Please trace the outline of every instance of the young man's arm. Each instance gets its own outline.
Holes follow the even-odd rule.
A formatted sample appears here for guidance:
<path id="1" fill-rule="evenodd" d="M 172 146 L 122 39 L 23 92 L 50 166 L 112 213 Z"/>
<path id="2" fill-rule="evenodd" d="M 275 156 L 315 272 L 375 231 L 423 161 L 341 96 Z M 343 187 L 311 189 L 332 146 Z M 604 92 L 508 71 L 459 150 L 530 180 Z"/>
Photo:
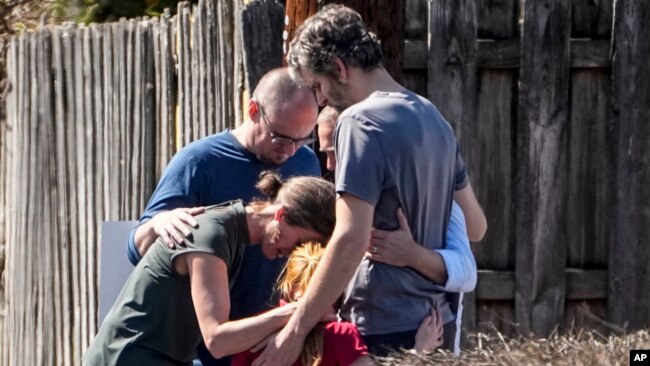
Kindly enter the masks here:
<path id="1" fill-rule="evenodd" d="M 398 209 L 396 216 L 400 226 L 399 230 L 389 231 L 374 229 L 371 232 L 370 246 L 366 255 L 369 259 L 395 266 L 409 267 L 415 270 L 435 284 L 441 286 L 441 290 L 452 292 L 465 292 L 472 291 L 476 284 L 476 264 L 469 243 L 462 211 L 457 204 L 453 202 L 447 234 L 447 248 L 431 250 L 415 242 L 410 231 L 407 220 L 401 209 Z"/>
<path id="2" fill-rule="evenodd" d="M 487 221 L 484 213 L 477 199 L 470 183 L 468 183 L 465 187 L 454 192 L 454 199 L 460 206 L 466 219 L 467 227 L 467 233 L 470 241 L 477 242 L 483 239 L 487 229 Z"/>
<path id="3" fill-rule="evenodd" d="M 310 283 L 308 288 L 297 309 L 287 324 L 252 365 L 279 366 L 290 365 L 298 358 L 303 346 L 305 337 L 321 317 L 342 293 L 356 271 L 368 245 L 374 211 L 374 207 L 369 203 L 349 194 L 343 193 L 336 203 L 336 216 L 337 220 L 333 235 Z"/>

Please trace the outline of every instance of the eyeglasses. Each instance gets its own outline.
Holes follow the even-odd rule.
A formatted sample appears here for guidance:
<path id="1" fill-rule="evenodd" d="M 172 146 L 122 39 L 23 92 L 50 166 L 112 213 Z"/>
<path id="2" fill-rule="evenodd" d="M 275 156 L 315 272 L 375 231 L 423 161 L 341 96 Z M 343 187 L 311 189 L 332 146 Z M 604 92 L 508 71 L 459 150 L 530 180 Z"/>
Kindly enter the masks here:
<path id="1" fill-rule="evenodd" d="M 262 118 L 264 122 L 268 133 L 270 134 L 272 143 L 274 144 L 286 146 L 295 144 L 296 149 L 301 146 L 313 143 L 315 139 L 312 131 L 312 136 L 308 137 L 309 138 L 297 139 L 293 138 L 272 132 L 268 117 L 266 114 L 261 104 L 257 101 L 261 114 Z"/>

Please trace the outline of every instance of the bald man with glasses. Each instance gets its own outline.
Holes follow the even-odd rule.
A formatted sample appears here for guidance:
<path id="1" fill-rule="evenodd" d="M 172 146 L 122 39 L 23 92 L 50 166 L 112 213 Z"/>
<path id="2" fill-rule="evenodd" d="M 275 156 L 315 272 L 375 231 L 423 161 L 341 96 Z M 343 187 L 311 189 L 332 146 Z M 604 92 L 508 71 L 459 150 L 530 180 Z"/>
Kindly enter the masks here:
<path id="1" fill-rule="evenodd" d="M 218 133 L 193 142 L 182 149 L 172 158 L 140 219 L 140 223 L 131 233 L 127 247 L 127 253 L 130 261 L 135 265 L 160 236 L 163 244 L 173 247 L 184 239 L 197 224 L 193 216 L 204 211 L 202 207 L 235 199 L 249 201 L 259 194 L 255 187 L 259 174 L 266 170 L 276 170 L 285 178 L 302 175 L 320 176 L 320 165 L 314 152 L 306 145 L 314 141 L 313 131 L 318 113 L 318 107 L 312 89 L 292 79 L 286 67 L 270 71 L 259 82 L 248 105 L 245 121 L 241 126 Z M 245 253 L 245 260 L 231 292 L 231 320 L 253 315 L 276 305 L 277 301 L 273 297 L 273 285 L 284 263 L 282 259 L 271 261 L 265 260 L 258 246 L 248 246 Z M 230 365 L 230 359 L 213 360 L 207 351 L 198 350 L 202 365 Z"/>

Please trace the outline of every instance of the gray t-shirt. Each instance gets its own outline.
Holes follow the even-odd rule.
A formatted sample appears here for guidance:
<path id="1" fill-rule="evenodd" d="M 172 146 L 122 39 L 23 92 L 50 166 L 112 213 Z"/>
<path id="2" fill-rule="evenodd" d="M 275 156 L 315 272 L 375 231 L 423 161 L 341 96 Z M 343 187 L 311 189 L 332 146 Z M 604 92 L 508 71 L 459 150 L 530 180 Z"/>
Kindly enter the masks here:
<path id="1" fill-rule="evenodd" d="M 217 256 L 227 264 L 229 281 L 231 285 L 241 266 L 245 247 L 250 241 L 244 206 L 241 201 L 234 201 L 208 208 L 196 218 L 199 225 L 185 241 L 185 245 L 170 249 L 158 239 L 134 269 L 84 357 L 83 365 L 191 365 L 197 346 L 202 338 L 191 295 L 189 277 L 178 274 L 173 267 L 173 260 L 184 254 L 200 252 Z"/>
<path id="2" fill-rule="evenodd" d="M 444 248 L 453 192 L 467 186 L 466 168 L 463 161 L 452 129 L 431 102 L 405 89 L 400 93 L 375 92 L 363 101 L 350 107 L 340 115 L 335 131 L 335 142 L 337 158 L 336 181 L 337 192 L 351 194 L 375 206 L 373 225 L 378 229 L 389 230 L 397 229 L 396 209 L 401 206 L 404 210 L 415 241 L 430 249 Z M 453 316 L 443 293 L 439 292 L 431 281 L 410 268 L 392 266 L 364 259 L 347 289 L 340 315 L 345 319 L 355 323 L 363 335 L 376 335 L 416 329 L 433 306 L 437 308 L 446 323 L 452 320 Z"/>

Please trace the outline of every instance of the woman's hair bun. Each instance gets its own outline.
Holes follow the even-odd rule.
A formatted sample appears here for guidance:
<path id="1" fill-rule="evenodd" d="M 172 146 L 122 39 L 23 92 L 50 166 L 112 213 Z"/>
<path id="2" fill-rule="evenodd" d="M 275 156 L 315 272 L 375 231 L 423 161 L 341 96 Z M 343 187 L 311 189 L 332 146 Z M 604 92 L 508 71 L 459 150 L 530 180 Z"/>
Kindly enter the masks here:
<path id="1" fill-rule="evenodd" d="M 281 177 L 277 172 L 273 171 L 265 171 L 260 174 L 258 183 L 256 184 L 256 188 L 264 195 L 270 199 L 271 201 L 275 200 L 283 184 Z"/>

